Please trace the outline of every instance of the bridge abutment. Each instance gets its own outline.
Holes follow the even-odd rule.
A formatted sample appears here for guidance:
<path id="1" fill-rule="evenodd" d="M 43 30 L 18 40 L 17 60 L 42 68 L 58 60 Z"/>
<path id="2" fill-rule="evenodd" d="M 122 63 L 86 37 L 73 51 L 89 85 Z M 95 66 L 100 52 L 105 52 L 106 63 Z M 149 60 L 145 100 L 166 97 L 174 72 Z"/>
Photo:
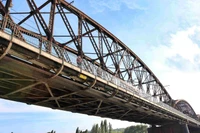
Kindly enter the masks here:
<path id="1" fill-rule="evenodd" d="M 148 128 L 148 133 L 192 133 L 194 132 L 190 132 L 187 124 L 169 124 L 167 125 L 161 126 L 159 127 L 153 126 L 150 128 Z"/>

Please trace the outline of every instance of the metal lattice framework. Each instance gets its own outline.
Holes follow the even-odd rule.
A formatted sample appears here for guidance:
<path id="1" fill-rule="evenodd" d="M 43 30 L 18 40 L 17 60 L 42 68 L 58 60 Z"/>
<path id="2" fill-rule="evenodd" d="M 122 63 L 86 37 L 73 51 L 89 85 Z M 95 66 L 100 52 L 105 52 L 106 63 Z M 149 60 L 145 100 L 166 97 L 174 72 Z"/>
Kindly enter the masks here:
<path id="1" fill-rule="evenodd" d="M 187 101 L 183 100 L 175 100 L 173 106 L 174 108 L 184 113 L 185 114 L 186 114 L 191 117 L 197 119 L 197 115 L 192 107 Z"/>
<path id="2" fill-rule="evenodd" d="M 60 46 L 77 55 L 81 55 L 81 57 L 93 63 L 112 74 L 130 83 L 134 86 L 143 91 L 157 98 L 161 101 L 169 102 L 171 98 L 167 91 L 158 79 L 139 57 L 122 42 L 116 37 L 99 24 L 86 15 L 75 7 L 63 0 L 48 0 L 40 5 L 37 5 L 38 2 L 31 0 L 23 1 L 29 8 L 29 10 L 25 12 L 8 10 L 11 4 L 12 0 L 6 0 L 5 6 L 1 3 L 1 9 L 0 11 L 2 15 L 16 21 L 20 28 L 17 29 L 19 33 L 22 37 L 26 35 L 47 40 Z M 54 30 L 55 28 L 55 24 L 57 21 L 61 21 L 64 27 L 62 27 L 62 35 L 55 34 Z M 26 22 L 29 20 L 34 21 L 37 31 L 32 30 L 26 27 Z M 62 37 L 66 39 L 61 41 L 58 39 Z M 23 18 L 21 18 L 16 15 L 22 15 L 23 13 Z M 51 51 L 51 47 L 48 46 L 49 52 Z M 45 14 L 49 14 L 48 18 Z M 49 11 L 46 11 L 48 7 Z"/>

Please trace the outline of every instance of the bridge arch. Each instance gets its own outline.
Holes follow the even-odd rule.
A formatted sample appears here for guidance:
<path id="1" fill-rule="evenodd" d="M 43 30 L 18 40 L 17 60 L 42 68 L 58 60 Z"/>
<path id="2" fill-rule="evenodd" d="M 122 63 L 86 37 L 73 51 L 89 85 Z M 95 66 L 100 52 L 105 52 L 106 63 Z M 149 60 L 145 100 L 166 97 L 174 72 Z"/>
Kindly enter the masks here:
<path id="1" fill-rule="evenodd" d="M 175 100 L 173 106 L 174 108 L 191 117 L 197 119 L 198 117 L 191 105 L 185 100 L 181 99 L 177 100 Z"/>
<path id="2" fill-rule="evenodd" d="M 168 102 L 172 100 L 171 96 L 168 93 L 165 88 L 159 80 L 143 61 L 130 49 L 121 41 L 109 31 L 94 20 L 78 9 L 69 3 L 64 0 L 47 0 L 40 5 L 33 0 L 27 0 L 27 7 L 30 7 L 23 18 L 19 19 L 17 23 L 19 27 L 17 31 L 21 37 L 26 36 L 36 38 L 40 38 L 37 40 L 45 39 L 62 47 L 63 47 L 76 56 L 80 55 L 86 60 L 99 66 L 104 70 L 116 76 L 125 81 L 129 82 L 139 90 L 149 94 L 154 97 L 163 102 Z M 57 36 L 54 32 L 55 23 L 59 21 L 65 22 L 63 24 L 63 31 L 66 30 L 62 36 L 68 37 L 68 40 L 63 42 L 58 40 Z M 4 6 L 1 2 L 0 5 L 0 12 L 2 16 L 8 16 L 11 20 L 14 19 L 15 15 L 20 15 L 12 11 L 12 16 L 9 14 L 8 9 L 11 4 L 12 0 L 8 0 Z M 38 26 L 34 28 L 40 27 L 40 30 L 34 31 L 24 26 L 27 20 L 32 18 L 36 18 L 33 20 Z M 43 16 L 44 9 L 51 9 L 48 11 L 51 17 L 47 18 Z M 88 53 L 88 46 L 92 49 L 93 54 L 91 57 L 91 53 Z M 58 21 L 56 15 L 58 15 L 60 19 Z M 51 47 L 46 48 L 51 50 Z M 68 12 L 67 14 L 64 12 Z"/>

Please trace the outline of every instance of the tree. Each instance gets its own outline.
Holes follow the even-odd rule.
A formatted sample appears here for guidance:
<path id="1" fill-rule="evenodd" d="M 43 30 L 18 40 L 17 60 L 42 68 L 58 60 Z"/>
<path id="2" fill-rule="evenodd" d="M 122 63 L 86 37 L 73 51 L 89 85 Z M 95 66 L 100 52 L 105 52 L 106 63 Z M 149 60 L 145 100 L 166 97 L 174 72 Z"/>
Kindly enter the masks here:
<path id="1" fill-rule="evenodd" d="M 88 132 L 87 128 L 85 131 L 79 130 L 79 126 L 78 128 L 77 126 L 76 133 L 88 133 Z"/>
<path id="2" fill-rule="evenodd" d="M 100 126 L 101 129 L 101 133 L 105 133 L 104 122 L 102 120 Z"/>
<path id="3" fill-rule="evenodd" d="M 96 125 L 95 123 L 92 127 L 91 132 L 89 133 L 97 133 Z"/>
<path id="4" fill-rule="evenodd" d="M 145 125 L 135 125 L 137 126 L 132 126 L 125 128 L 124 133 L 147 133 L 147 126 Z"/>
<path id="5" fill-rule="evenodd" d="M 104 121 L 104 129 L 105 133 L 108 133 L 108 126 L 106 118 Z"/>
<path id="6" fill-rule="evenodd" d="M 109 132 L 107 133 L 111 133 L 112 131 L 112 126 L 110 122 L 109 125 Z"/>
<path id="7" fill-rule="evenodd" d="M 78 128 L 77 126 L 76 133 L 80 133 L 79 127 Z"/>
<path id="8" fill-rule="evenodd" d="M 85 131 L 80 131 L 80 133 L 88 133 L 88 132 L 87 128 Z"/>
<path id="9" fill-rule="evenodd" d="M 46 132 L 49 133 L 55 133 L 57 132 L 52 130 L 51 132 Z"/>
<path id="10" fill-rule="evenodd" d="M 108 120 L 103 120 L 105 121 L 101 121 L 100 125 L 96 124 L 93 125 L 91 131 L 89 133 L 112 133 L 112 125 L 111 124 L 106 121 Z M 88 133 L 88 131 L 89 130 L 82 131 L 78 129 L 80 128 L 77 128 L 76 131 L 76 133 Z"/>
<path id="11" fill-rule="evenodd" d="M 100 129 L 98 124 L 96 124 L 95 127 L 95 133 L 100 133 Z"/>

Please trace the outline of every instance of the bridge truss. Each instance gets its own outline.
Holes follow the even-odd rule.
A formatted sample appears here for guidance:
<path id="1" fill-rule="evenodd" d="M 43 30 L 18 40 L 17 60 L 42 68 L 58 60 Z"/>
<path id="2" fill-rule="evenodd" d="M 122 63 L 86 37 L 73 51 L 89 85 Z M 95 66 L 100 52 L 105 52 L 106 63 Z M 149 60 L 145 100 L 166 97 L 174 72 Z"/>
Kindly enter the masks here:
<path id="1" fill-rule="evenodd" d="M 24 5 L 26 4 L 29 10 L 25 12 L 8 10 L 11 4 L 11 0 L 7 0 L 4 6 L 1 2 L 1 15 L 8 17 L 12 20 L 14 20 L 19 22 L 14 22 L 20 27 L 17 29 L 21 37 L 25 35 L 43 39 L 55 43 L 59 46 L 64 48 L 76 55 L 81 55 L 81 57 L 95 64 L 111 74 L 116 76 L 123 80 L 128 82 L 139 89 L 163 101 L 167 102 L 171 100 L 170 96 L 164 87 L 158 79 L 139 57 L 122 42 L 116 37 L 99 24 L 86 15 L 82 12 L 68 3 L 64 0 L 48 0 L 40 5 L 37 5 L 38 2 L 31 0 L 24 1 Z M 62 32 L 58 31 L 63 34 L 61 35 L 55 34 L 54 29 L 57 29 L 54 25 L 58 21 L 63 21 L 58 23 L 63 23 Z M 35 22 L 37 31 L 32 30 L 26 26 L 26 23 L 29 19 Z M 68 38 L 59 42 L 58 37 L 63 37 Z M 51 48 L 52 47 L 48 47 L 49 53 Z M 48 17 L 43 14 L 48 14 Z M 24 17 L 21 17 L 22 13 Z M 42 11 L 43 9 L 47 12 Z M 48 7 L 50 9 L 47 11 Z M 21 18 L 18 20 L 16 18 Z M 17 16 L 20 14 L 20 17 Z"/>

